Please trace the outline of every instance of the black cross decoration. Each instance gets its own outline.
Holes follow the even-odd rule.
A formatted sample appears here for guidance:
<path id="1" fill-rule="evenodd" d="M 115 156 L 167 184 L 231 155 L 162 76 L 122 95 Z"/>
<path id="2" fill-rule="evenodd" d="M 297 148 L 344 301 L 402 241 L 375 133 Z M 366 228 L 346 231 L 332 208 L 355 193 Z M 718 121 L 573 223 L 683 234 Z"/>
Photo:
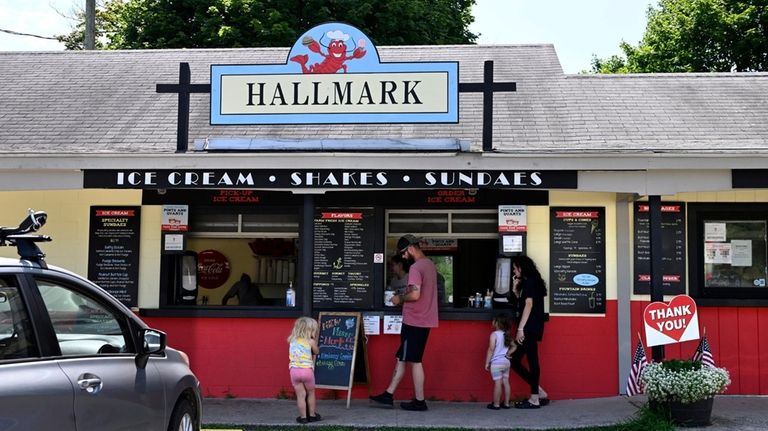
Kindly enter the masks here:
<path id="1" fill-rule="evenodd" d="M 188 147 L 189 121 L 190 93 L 211 93 L 211 84 L 191 84 L 191 74 L 188 62 L 180 63 L 179 84 L 156 84 L 156 93 L 178 93 L 177 153 L 186 152 Z M 492 60 L 486 60 L 484 64 L 484 78 L 482 83 L 459 83 L 458 92 L 483 92 L 483 134 L 482 139 L 483 151 L 493 151 L 493 92 L 516 92 L 516 82 L 503 82 L 497 83 L 493 81 L 493 72 L 494 64 Z"/>
<path id="2" fill-rule="evenodd" d="M 488 152 L 493 151 L 493 93 L 497 91 L 512 92 L 516 92 L 516 82 L 510 82 L 494 83 L 493 73 L 494 66 L 492 60 L 486 60 L 484 63 L 484 79 L 482 83 L 459 83 L 459 92 L 483 92 L 483 134 L 482 138 L 483 150 Z"/>
<path id="3" fill-rule="evenodd" d="M 156 84 L 156 93 L 178 93 L 178 109 L 177 132 L 177 153 L 182 153 L 187 151 L 188 144 L 189 122 L 190 93 L 211 93 L 211 84 L 191 84 L 191 75 L 189 63 L 183 62 L 180 63 L 179 80 L 179 84 Z"/>

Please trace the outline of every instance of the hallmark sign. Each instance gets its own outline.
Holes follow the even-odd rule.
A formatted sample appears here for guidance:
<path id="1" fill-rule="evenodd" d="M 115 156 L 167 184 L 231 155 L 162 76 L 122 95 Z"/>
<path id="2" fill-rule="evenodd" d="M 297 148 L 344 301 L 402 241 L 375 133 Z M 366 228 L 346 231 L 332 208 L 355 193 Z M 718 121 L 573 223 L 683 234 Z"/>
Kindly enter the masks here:
<path id="1" fill-rule="evenodd" d="M 189 189 L 238 189 L 261 188 L 279 189 L 306 188 L 331 189 L 409 189 L 481 188 L 504 189 L 577 189 L 577 171 L 529 171 L 497 170 L 458 171 L 454 170 L 321 170 L 291 170 L 287 169 L 265 170 L 234 170 L 85 170 L 84 175 L 84 188 L 164 189 L 184 188 Z"/>
<path id="2" fill-rule="evenodd" d="M 269 65 L 211 65 L 211 111 L 210 120 L 212 125 L 245 124 L 395 123 L 458 123 L 458 62 L 402 63 L 381 63 L 376 49 L 366 35 L 356 28 L 342 23 L 326 23 L 313 28 L 293 45 L 285 64 Z"/>

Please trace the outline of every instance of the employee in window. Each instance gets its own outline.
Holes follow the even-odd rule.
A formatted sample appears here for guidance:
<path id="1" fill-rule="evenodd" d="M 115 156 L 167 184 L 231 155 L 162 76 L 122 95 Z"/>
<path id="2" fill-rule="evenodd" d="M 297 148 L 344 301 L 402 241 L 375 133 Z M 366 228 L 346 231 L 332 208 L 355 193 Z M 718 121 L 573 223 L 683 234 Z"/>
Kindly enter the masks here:
<path id="1" fill-rule="evenodd" d="M 513 293 L 517 297 L 516 306 L 516 315 L 519 319 L 515 340 L 520 347 L 513 352 L 510 359 L 511 367 L 530 387 L 530 397 L 526 400 L 515 403 L 515 408 L 528 409 L 537 409 L 541 406 L 549 404 L 548 395 L 539 384 L 540 378 L 540 370 L 538 352 L 538 343 L 542 340 L 544 329 L 544 298 L 547 294 L 546 285 L 534 262 L 529 257 L 522 255 L 513 257 L 512 262 L 513 276 Z M 523 356 L 527 358 L 528 368 L 522 365 Z"/>
<path id="2" fill-rule="evenodd" d="M 227 303 L 230 298 L 237 297 L 240 305 L 257 305 L 263 302 L 263 298 L 258 287 L 252 283 L 249 275 L 244 272 L 241 276 L 240 280 L 233 284 L 229 290 L 222 299 L 222 305 L 227 305 Z"/>
<path id="3" fill-rule="evenodd" d="M 390 258 L 391 272 L 391 278 L 389 284 L 389 289 L 399 293 L 404 292 L 408 282 L 408 272 L 409 266 L 407 261 L 401 255 L 397 254 Z"/>

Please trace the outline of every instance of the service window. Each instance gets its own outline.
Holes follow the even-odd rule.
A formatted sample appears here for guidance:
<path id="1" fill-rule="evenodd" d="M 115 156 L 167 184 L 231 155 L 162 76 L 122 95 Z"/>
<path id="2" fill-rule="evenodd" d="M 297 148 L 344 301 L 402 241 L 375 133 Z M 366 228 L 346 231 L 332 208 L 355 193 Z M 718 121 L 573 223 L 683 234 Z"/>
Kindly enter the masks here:
<path id="1" fill-rule="evenodd" d="M 689 259 L 691 278 L 690 295 L 705 298 L 740 299 L 768 299 L 768 288 L 765 283 L 768 276 L 768 206 L 756 204 L 691 204 L 689 216 L 689 238 L 690 250 L 696 254 Z"/>
<path id="2" fill-rule="evenodd" d="M 190 230 L 187 235 L 187 246 L 184 255 L 164 256 L 164 269 L 169 274 L 168 304 L 173 305 L 190 305 L 210 307 L 230 307 L 257 306 L 286 307 L 286 293 L 290 286 L 300 292 L 296 284 L 299 231 L 299 211 L 296 207 L 262 208 L 250 210 L 241 207 L 232 209 L 196 206 L 190 207 Z M 187 262 L 196 262 L 196 268 L 190 266 Z"/>
<path id="3" fill-rule="evenodd" d="M 476 308 L 474 300 L 478 294 L 483 297 L 493 291 L 496 272 L 496 259 L 498 255 L 498 211 L 494 210 L 391 210 L 387 212 L 387 255 L 389 259 L 385 285 L 394 291 L 407 280 L 408 262 L 401 262 L 399 252 L 396 247 L 397 240 L 403 235 L 411 234 L 424 238 L 422 248 L 427 256 L 434 262 L 438 271 L 438 295 L 441 308 Z M 385 306 L 387 297 L 385 293 Z"/>

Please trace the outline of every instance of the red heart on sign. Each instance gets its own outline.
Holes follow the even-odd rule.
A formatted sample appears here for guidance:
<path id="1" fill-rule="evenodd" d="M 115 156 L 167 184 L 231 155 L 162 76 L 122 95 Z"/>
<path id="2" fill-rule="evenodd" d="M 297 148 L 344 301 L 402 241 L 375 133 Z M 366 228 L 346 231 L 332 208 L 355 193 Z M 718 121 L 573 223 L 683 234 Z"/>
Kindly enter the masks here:
<path id="1" fill-rule="evenodd" d="M 669 303 L 657 302 L 653 302 L 646 307 L 644 313 L 644 318 L 645 324 L 671 338 L 677 341 L 681 339 L 685 331 L 696 313 L 696 304 L 690 296 L 684 295 L 680 295 L 673 298 Z"/>

